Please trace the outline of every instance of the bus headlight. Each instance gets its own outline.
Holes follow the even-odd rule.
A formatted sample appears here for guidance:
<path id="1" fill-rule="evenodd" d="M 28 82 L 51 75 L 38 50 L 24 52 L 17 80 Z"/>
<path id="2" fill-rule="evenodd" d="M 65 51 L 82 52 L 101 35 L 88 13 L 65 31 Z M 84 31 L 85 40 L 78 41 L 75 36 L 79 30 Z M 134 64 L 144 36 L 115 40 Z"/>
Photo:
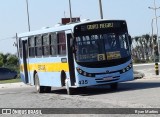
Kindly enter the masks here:
<path id="1" fill-rule="evenodd" d="M 82 74 L 83 71 L 79 68 L 77 68 L 78 73 Z"/>
<path id="2" fill-rule="evenodd" d="M 122 70 L 123 74 L 126 70 L 124 69 Z"/>
<path id="3" fill-rule="evenodd" d="M 82 70 L 79 70 L 79 73 L 82 74 Z"/>
<path id="4" fill-rule="evenodd" d="M 77 67 L 78 68 L 76 68 L 78 73 L 81 75 L 88 77 L 95 77 L 95 73 L 89 73 L 84 71 Z"/>
<path id="5" fill-rule="evenodd" d="M 88 74 L 89 77 L 93 76 L 91 75 L 93 74 Z"/>
<path id="6" fill-rule="evenodd" d="M 85 72 L 82 74 L 85 76 L 88 74 Z"/>
<path id="7" fill-rule="evenodd" d="M 130 64 L 129 66 L 131 69 L 132 65 L 132 64 Z"/>

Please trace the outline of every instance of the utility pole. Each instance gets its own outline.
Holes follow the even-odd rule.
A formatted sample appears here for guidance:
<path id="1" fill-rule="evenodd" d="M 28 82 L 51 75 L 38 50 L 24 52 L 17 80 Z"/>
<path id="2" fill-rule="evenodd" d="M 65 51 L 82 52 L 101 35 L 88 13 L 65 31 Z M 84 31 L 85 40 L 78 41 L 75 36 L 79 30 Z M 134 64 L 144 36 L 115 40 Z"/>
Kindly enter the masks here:
<path id="1" fill-rule="evenodd" d="M 30 24 L 29 11 L 28 4 L 28 0 L 26 0 L 27 12 L 28 24 L 28 29 L 30 33 Z"/>
<path id="2" fill-rule="evenodd" d="M 156 35 L 157 33 L 156 42 L 158 44 L 154 44 L 154 49 L 155 63 L 155 71 L 156 75 L 159 75 L 159 68 L 158 64 L 159 60 L 159 45 L 158 32 L 158 26 L 157 17 L 158 19 L 157 14 L 157 10 L 160 9 L 160 7 L 156 7 L 156 3 L 155 0 L 154 1 L 154 7 L 147 7 L 150 9 L 154 10 L 155 14 L 155 18 L 154 17 L 152 20 L 152 41 L 153 39 L 153 20 L 155 19 L 156 21 Z"/>
<path id="3" fill-rule="evenodd" d="M 101 19 L 103 19 L 103 15 L 102 4 L 101 0 L 99 0 L 99 4 L 100 12 Z"/>
<path id="4" fill-rule="evenodd" d="M 71 4 L 71 0 L 69 0 L 69 4 L 70 16 L 70 24 L 72 21 L 72 15 Z"/>

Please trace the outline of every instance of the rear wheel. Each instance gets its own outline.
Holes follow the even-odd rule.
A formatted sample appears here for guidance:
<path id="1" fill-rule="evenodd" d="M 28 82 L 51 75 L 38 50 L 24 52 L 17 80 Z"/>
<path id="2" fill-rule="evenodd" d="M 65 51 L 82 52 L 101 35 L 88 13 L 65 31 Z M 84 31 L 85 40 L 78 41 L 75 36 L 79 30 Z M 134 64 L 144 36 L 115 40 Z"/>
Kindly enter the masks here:
<path id="1" fill-rule="evenodd" d="M 65 83 L 66 75 L 64 71 L 62 71 L 61 74 L 61 85 L 64 86 L 65 86 Z"/>
<path id="2" fill-rule="evenodd" d="M 49 86 L 44 86 L 44 92 L 46 93 L 50 93 L 51 91 L 51 87 Z"/>
<path id="3" fill-rule="evenodd" d="M 51 87 L 47 86 L 40 86 L 40 83 L 39 78 L 37 72 L 35 75 L 35 84 L 36 92 L 40 93 L 44 93 L 47 92 L 45 93 L 51 92 Z"/>
<path id="4" fill-rule="evenodd" d="M 117 90 L 118 88 L 118 83 L 113 83 L 111 84 L 110 85 L 111 89 L 113 90 Z"/>

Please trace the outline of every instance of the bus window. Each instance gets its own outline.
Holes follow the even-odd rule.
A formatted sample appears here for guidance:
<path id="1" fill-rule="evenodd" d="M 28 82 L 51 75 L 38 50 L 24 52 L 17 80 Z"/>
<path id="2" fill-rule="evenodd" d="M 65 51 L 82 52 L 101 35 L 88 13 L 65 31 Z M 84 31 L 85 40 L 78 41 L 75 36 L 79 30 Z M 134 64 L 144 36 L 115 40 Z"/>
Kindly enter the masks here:
<path id="1" fill-rule="evenodd" d="M 40 35 L 38 36 L 36 36 L 36 41 L 35 46 L 36 44 L 35 48 L 36 52 L 36 56 L 42 56 L 42 39 Z"/>
<path id="2" fill-rule="evenodd" d="M 50 48 L 49 43 L 50 45 L 49 36 L 48 34 L 47 34 L 43 36 L 43 55 L 46 56 L 50 55 Z"/>
<path id="3" fill-rule="evenodd" d="M 29 40 L 29 57 L 35 57 L 35 37 L 33 36 L 34 37 L 30 37 Z"/>
<path id="4" fill-rule="evenodd" d="M 19 55 L 21 59 L 22 57 L 22 41 L 20 37 L 19 42 Z"/>
<path id="5" fill-rule="evenodd" d="M 53 56 L 56 56 L 57 54 L 57 34 L 56 33 L 52 33 L 49 37 L 50 37 L 51 45 L 51 49 L 49 50 L 51 50 L 50 54 Z"/>
<path id="6" fill-rule="evenodd" d="M 65 32 L 61 32 L 59 33 L 58 34 L 58 54 L 61 55 L 66 55 L 66 41 Z"/>

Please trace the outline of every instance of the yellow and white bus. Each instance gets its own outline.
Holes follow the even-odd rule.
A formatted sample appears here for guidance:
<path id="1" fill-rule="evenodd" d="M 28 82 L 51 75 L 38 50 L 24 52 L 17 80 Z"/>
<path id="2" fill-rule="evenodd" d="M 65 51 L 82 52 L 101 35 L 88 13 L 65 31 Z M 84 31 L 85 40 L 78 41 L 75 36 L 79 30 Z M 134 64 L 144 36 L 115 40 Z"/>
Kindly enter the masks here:
<path id="1" fill-rule="evenodd" d="M 91 86 L 109 84 L 115 90 L 118 86 L 118 82 L 122 82 L 126 81 L 133 80 L 133 71 L 131 55 L 131 38 L 128 33 L 127 24 L 125 20 L 99 20 L 95 21 L 90 21 L 74 23 L 55 27 L 51 28 L 43 29 L 20 34 L 17 35 L 18 44 L 20 68 L 20 76 L 24 83 L 34 85 L 39 93 L 46 92 L 50 92 L 52 87 L 66 87 L 68 94 L 72 94 L 74 89 L 74 88 Z"/>

